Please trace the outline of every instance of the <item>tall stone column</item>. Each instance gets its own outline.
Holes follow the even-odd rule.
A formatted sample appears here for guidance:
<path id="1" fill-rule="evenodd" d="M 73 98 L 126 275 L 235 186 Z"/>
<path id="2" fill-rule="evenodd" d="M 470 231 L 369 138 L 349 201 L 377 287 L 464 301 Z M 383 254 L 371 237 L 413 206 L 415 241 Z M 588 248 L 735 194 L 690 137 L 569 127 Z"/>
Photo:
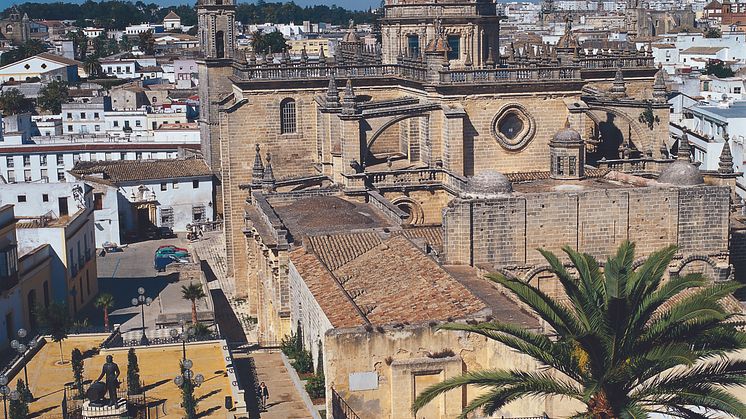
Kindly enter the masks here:
<path id="1" fill-rule="evenodd" d="M 464 168 L 464 119 L 467 115 L 463 109 L 450 109 L 444 112 L 444 125 L 442 130 L 443 142 L 443 162 L 444 168 L 453 172 L 461 176 L 465 175 Z"/>

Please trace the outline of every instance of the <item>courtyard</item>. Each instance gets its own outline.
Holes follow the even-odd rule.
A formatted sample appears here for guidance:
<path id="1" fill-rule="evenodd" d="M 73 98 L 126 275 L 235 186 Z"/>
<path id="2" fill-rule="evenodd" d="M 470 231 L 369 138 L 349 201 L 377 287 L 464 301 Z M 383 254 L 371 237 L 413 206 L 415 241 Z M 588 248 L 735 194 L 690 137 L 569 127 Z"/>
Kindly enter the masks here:
<path id="1" fill-rule="evenodd" d="M 111 350 L 97 350 L 105 338 L 102 334 L 89 336 L 75 336 L 63 341 L 63 353 L 66 362 L 60 366 L 60 348 L 55 342 L 47 342 L 28 364 L 30 387 L 36 399 L 30 405 L 30 417 L 52 418 L 61 417 L 61 409 L 65 385 L 72 382 L 73 377 L 70 360 L 72 349 L 79 348 L 86 358 L 84 364 L 84 379 L 87 384 L 98 378 L 107 354 L 113 356 L 121 371 L 120 381 L 126 382 L 127 360 L 127 348 Z M 157 417 L 167 417 L 178 418 L 183 417 L 183 410 L 180 406 L 181 393 L 172 380 L 179 372 L 179 361 L 182 356 L 182 345 L 163 346 L 136 348 L 141 379 L 144 385 L 145 393 L 152 406 L 159 412 Z M 204 384 L 195 390 L 195 396 L 199 402 L 198 409 L 199 417 L 208 418 L 226 417 L 226 410 L 224 406 L 225 396 L 231 395 L 231 381 L 227 375 L 221 343 L 217 342 L 191 343 L 187 347 L 187 358 L 193 361 L 193 370 L 195 374 L 202 374 L 205 378 Z M 10 386 L 14 389 L 18 379 L 23 377 L 23 370 L 10 379 Z"/>

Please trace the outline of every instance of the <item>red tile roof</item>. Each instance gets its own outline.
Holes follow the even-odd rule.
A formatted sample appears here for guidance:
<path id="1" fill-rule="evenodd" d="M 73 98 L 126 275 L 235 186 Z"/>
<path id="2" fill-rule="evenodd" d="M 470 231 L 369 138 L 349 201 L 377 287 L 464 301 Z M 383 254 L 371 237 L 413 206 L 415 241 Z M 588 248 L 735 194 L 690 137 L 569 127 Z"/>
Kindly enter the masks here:
<path id="1" fill-rule="evenodd" d="M 70 173 L 79 176 L 100 175 L 104 179 L 115 183 L 148 180 L 209 176 L 213 174 L 202 159 L 190 159 L 168 160 L 104 161 L 90 162 L 82 161 L 77 163 Z"/>

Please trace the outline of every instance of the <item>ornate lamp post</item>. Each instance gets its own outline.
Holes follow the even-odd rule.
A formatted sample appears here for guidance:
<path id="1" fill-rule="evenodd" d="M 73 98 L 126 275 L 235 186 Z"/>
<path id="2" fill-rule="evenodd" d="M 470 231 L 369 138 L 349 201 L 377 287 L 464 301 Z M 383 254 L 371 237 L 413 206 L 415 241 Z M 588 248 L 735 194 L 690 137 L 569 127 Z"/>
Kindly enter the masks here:
<path id="1" fill-rule="evenodd" d="M 193 365 L 192 361 L 188 359 L 184 359 L 182 362 L 182 373 L 174 378 L 174 383 L 185 393 L 183 406 L 186 411 L 188 419 L 193 419 L 195 412 L 196 405 L 193 394 L 193 389 L 200 386 L 205 380 L 204 376 L 200 374 L 195 375 L 191 369 Z M 186 404 L 191 402 L 191 405 Z"/>
<path id="2" fill-rule="evenodd" d="M 139 287 L 137 291 L 138 291 L 138 296 L 130 301 L 134 307 L 140 306 L 141 310 L 142 324 L 142 336 L 140 342 L 141 345 L 148 345 L 149 343 L 148 339 L 145 332 L 144 310 L 144 306 L 149 306 L 152 302 L 152 298 L 148 297 L 145 297 L 145 290 L 143 287 Z"/>
<path id="3" fill-rule="evenodd" d="M 25 329 L 22 328 L 17 331 L 17 335 L 20 340 L 12 340 L 10 346 L 14 349 L 23 357 L 27 349 L 36 347 L 37 341 L 35 340 L 30 340 L 26 346 L 23 342 L 28 333 Z M 23 365 L 25 382 L 27 387 L 30 391 L 30 386 L 27 373 L 27 363 L 24 361 Z"/>
<path id="4" fill-rule="evenodd" d="M 9 398 L 15 401 L 19 400 L 21 396 L 17 390 L 11 390 L 8 386 L 9 378 L 5 375 L 0 375 L 0 394 L 2 394 L 3 399 L 4 411 L 4 415 L 5 419 L 8 419 L 7 400 Z"/>
<path id="5" fill-rule="evenodd" d="M 183 360 L 186 360 L 186 348 L 185 344 L 195 333 L 193 327 L 189 326 L 185 328 L 186 322 L 182 319 L 180 322 L 181 332 L 175 328 L 170 331 L 171 338 L 180 340 L 182 343 Z"/>

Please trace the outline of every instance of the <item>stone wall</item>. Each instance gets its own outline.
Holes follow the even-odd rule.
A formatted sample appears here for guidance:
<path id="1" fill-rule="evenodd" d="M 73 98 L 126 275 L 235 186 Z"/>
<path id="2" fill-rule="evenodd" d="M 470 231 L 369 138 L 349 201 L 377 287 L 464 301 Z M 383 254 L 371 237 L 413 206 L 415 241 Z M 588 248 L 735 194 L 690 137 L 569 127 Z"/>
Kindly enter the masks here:
<path id="1" fill-rule="evenodd" d="M 398 328 L 388 327 L 367 332 L 363 328 L 330 330 L 324 338 L 324 368 L 328 389 L 333 387 L 362 419 L 412 417 L 410 409 L 414 397 L 428 385 L 469 371 L 490 368 L 534 371 L 538 367 L 535 361 L 508 348 L 501 344 L 476 335 L 462 332 L 438 331 L 427 325 L 411 325 Z M 574 404 L 567 402 L 531 398 L 516 401 L 497 412 L 496 416 L 515 417 L 538 416 L 546 412 L 551 417 L 562 417 L 571 412 Z M 479 389 L 468 387 L 463 392 L 456 390 L 441 396 L 424 409 L 421 415 L 430 418 L 452 418 L 458 416 L 466 402 L 481 394 Z M 427 353 L 434 354 L 444 350 L 453 350 L 454 357 L 430 358 Z M 327 409 L 331 408 L 331 393 L 327 390 Z"/>
<path id="2" fill-rule="evenodd" d="M 724 187 L 701 186 L 689 188 L 656 187 L 519 194 L 491 199 L 471 200 L 456 199 L 450 203 L 444 214 L 445 263 L 450 264 L 470 264 L 476 266 L 533 266 L 546 264 L 537 249 L 541 248 L 560 253 L 562 246 L 567 245 L 600 258 L 608 257 L 624 239 L 636 242 L 639 257 L 670 244 L 678 245 L 682 254 L 697 254 L 710 255 L 728 252 L 728 219 L 729 189 Z"/>
<path id="3" fill-rule="evenodd" d="M 291 261 L 289 261 L 288 282 L 290 290 L 291 311 L 290 312 L 291 330 L 295 332 L 299 323 L 302 330 L 304 348 L 311 352 L 315 369 L 318 364 L 319 345 L 321 344 L 325 334 L 328 330 L 332 329 L 332 325 L 311 292 L 301 276 Z"/>

